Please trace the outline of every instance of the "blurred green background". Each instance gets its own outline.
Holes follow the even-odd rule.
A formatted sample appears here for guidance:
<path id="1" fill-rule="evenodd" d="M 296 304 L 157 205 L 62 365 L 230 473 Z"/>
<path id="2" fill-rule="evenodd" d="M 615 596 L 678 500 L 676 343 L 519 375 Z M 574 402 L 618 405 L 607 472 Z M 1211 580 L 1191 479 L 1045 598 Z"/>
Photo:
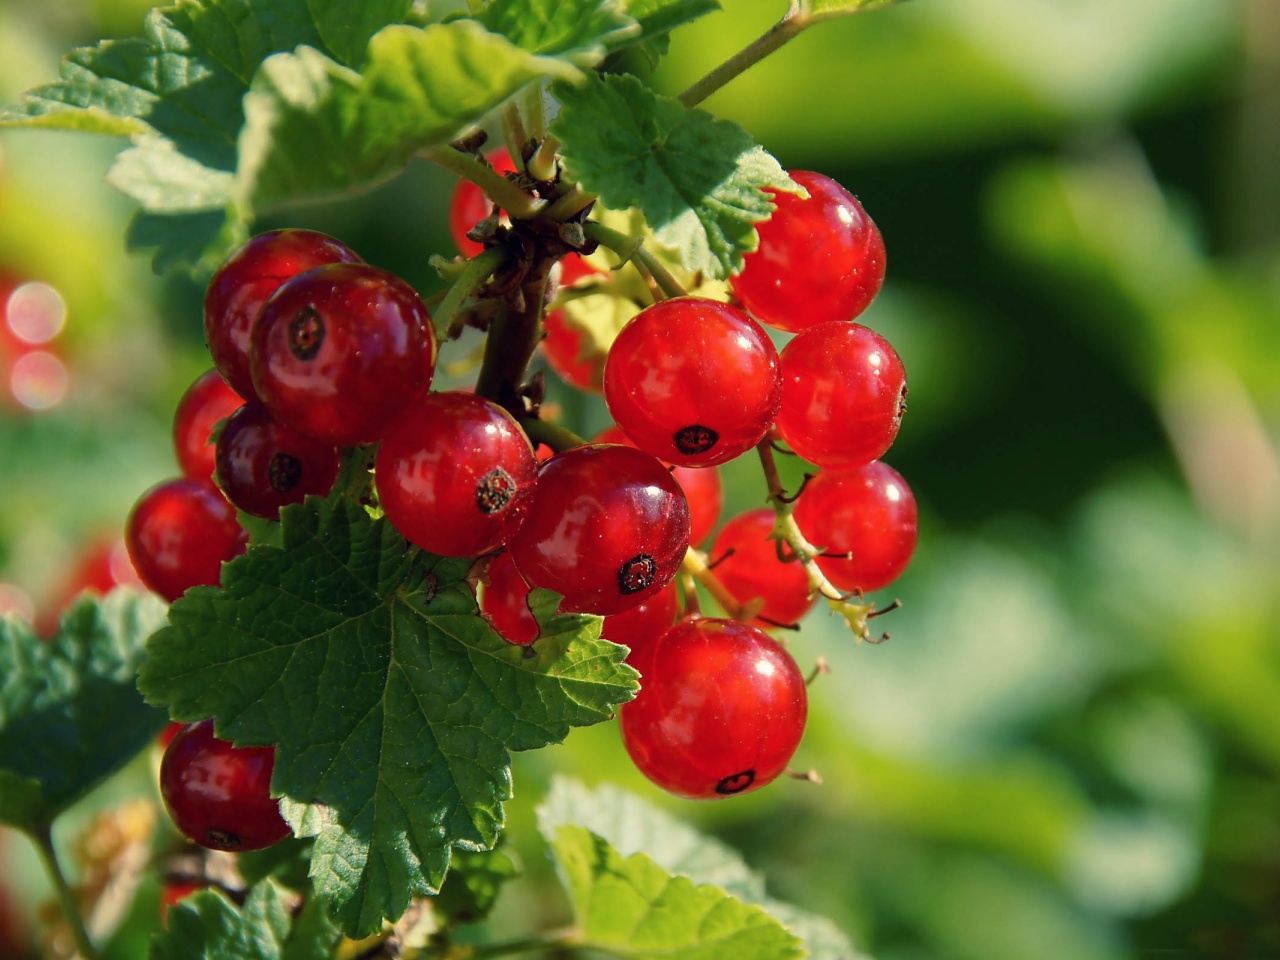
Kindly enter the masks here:
<path id="1" fill-rule="evenodd" d="M 792 643 L 803 666 L 824 655 L 834 670 L 814 686 L 813 719 L 796 764 L 818 769 L 826 785 L 783 782 L 750 797 L 711 806 L 665 800 L 631 769 L 611 725 L 574 733 L 565 746 L 517 758 L 511 836 L 530 878 L 509 891 L 492 925 L 499 934 L 559 923 L 567 916 L 532 828 L 532 810 L 554 771 L 618 782 L 726 839 L 769 877 L 774 894 L 831 917 L 879 960 L 1111 960 L 1150 957 L 1280 957 L 1280 319 L 1280 6 L 1265 0 L 916 0 L 814 29 L 706 103 L 746 127 L 788 167 L 822 170 L 855 191 L 884 231 L 889 281 L 864 320 L 895 343 L 909 370 L 912 407 L 889 460 L 910 482 L 923 508 L 921 542 L 912 570 L 879 600 L 902 598 L 905 608 L 880 621 L 893 641 L 863 647 L 820 611 Z M 176 472 L 167 434 L 176 398 L 206 366 L 197 281 L 152 276 L 146 258 L 122 249 L 130 205 L 101 182 L 114 146 L 91 138 L 22 132 L 0 138 L 0 270 L 51 285 L 66 301 L 68 321 L 51 348 L 68 372 L 65 397 L 47 410 L 29 410 L 0 389 L 0 603 L 50 604 L 88 544 L 115 536 L 139 492 Z M 422 165 L 371 195 L 279 219 L 325 229 L 426 290 L 436 284 L 426 258 L 450 247 L 442 217 L 451 179 Z M 103 36 L 137 34 L 145 6 L 132 0 L 0 1 L 0 98 L 53 78 L 61 52 Z M 674 94 L 765 29 L 782 11 L 782 0 L 724 0 L 726 10 L 677 35 L 653 82 Z M 26 937 L 43 888 L 22 839 L 0 843 Z M 763 485 L 751 462 L 730 469 L 729 511 L 757 505 Z M 130 957 L 156 915 L 151 883 L 113 953 Z M 604 423 L 603 407 L 555 390 L 572 424 L 589 433 Z M 87 808 L 146 786 L 150 765 L 143 763 Z"/>

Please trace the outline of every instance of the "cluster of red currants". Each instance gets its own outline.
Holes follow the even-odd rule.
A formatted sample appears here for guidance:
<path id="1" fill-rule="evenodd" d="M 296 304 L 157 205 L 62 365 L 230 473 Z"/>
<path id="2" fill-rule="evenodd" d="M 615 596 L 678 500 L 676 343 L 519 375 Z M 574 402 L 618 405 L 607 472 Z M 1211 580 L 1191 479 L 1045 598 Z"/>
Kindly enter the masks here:
<path id="1" fill-rule="evenodd" d="M 739 305 L 689 296 L 657 301 L 624 326 L 608 353 L 601 376 L 586 376 L 578 385 L 600 384 L 616 426 L 593 442 L 568 448 L 541 463 L 513 413 L 472 392 L 430 392 L 438 343 L 426 308 L 410 286 L 329 237 L 297 229 L 253 238 L 215 274 L 205 299 L 205 330 L 216 369 L 199 379 L 179 404 L 174 437 L 184 477 L 148 490 L 129 517 L 125 540 L 142 581 L 171 601 L 194 585 L 218 583 L 221 565 L 246 548 L 236 509 L 268 519 L 310 494 L 327 495 L 339 477 L 344 449 L 372 450 L 377 501 L 387 519 L 409 542 L 439 556 L 489 558 L 479 597 L 482 612 L 509 643 L 533 644 L 540 633 L 527 599 L 534 586 L 561 594 L 560 611 L 602 615 L 604 637 L 629 646 L 644 689 L 620 714 L 624 743 L 643 774 L 683 797 L 715 797 L 756 789 L 780 775 L 795 752 L 807 718 L 806 684 L 792 656 L 763 630 L 793 624 L 815 601 L 812 576 L 775 542 L 775 511 L 752 511 L 729 520 L 711 547 L 717 579 L 752 621 L 685 616 L 675 578 L 691 546 L 705 542 L 720 517 L 721 489 L 716 467 L 776 437 L 821 469 L 799 493 L 793 515 L 806 540 L 823 546 L 816 564 L 835 587 L 856 592 L 880 589 L 898 576 L 915 548 L 915 503 L 903 479 L 878 459 L 895 439 L 907 394 L 901 360 L 879 334 L 852 321 L 876 295 L 883 277 L 884 247 L 878 230 L 851 195 L 828 177 L 793 173 L 808 197 L 779 193 L 774 217 L 760 227 L 760 246 L 731 281 Z M 269 796 L 271 750 L 237 750 L 214 737 L 208 720 L 177 733 L 162 765 L 162 791 L 174 819 L 189 837 L 210 847 L 245 850 L 273 842 L 289 832 Z M 450 220 L 463 253 L 478 252 L 464 231 L 492 211 L 479 189 L 464 183 L 454 198 Z M 562 325 L 549 354 L 553 369 L 573 368 L 576 331 Z M 780 354 L 759 322 L 796 334 Z M 569 282 L 593 269 L 573 255 L 563 263 Z M 232 785 L 211 797 L 208 784 Z"/>

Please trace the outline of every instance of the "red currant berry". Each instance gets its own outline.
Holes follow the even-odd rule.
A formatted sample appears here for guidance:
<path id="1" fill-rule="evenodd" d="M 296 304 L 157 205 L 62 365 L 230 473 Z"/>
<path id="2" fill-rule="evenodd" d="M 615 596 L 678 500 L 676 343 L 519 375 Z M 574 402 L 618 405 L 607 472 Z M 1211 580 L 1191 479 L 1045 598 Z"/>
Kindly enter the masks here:
<path id="1" fill-rule="evenodd" d="M 624 745 L 641 773 L 665 790 L 690 799 L 711 799 L 755 790 L 772 781 L 785 770 L 800 742 L 807 718 L 807 692 L 804 678 L 792 657 L 766 633 L 738 621 L 695 618 L 679 622 L 657 638 L 648 654 L 631 661 L 642 673 L 641 689 L 635 700 L 620 707 L 620 724 Z"/>
<path id="2" fill-rule="evenodd" d="M 217 370 L 210 370 L 197 379 L 179 401 L 173 425 L 173 439 L 179 467 L 184 476 L 198 480 L 211 480 L 214 472 L 215 449 L 210 440 L 211 433 L 218 422 L 228 417 L 245 402 L 240 395 L 230 388 Z"/>
<path id="3" fill-rule="evenodd" d="M 170 880 L 166 879 L 161 887 L 160 908 L 161 924 L 167 929 L 167 919 L 170 908 L 177 906 L 183 899 L 208 886 L 206 883 L 190 880 Z"/>
<path id="4" fill-rule="evenodd" d="M 478 185 L 464 179 L 459 181 L 451 199 L 448 214 L 449 229 L 452 237 L 462 255 L 468 258 L 475 256 L 484 251 L 484 245 L 467 237 L 467 233 L 490 214 L 493 204 Z M 516 167 L 508 151 L 503 147 L 486 153 L 485 158 L 494 171 L 500 174 L 515 173 Z"/>
<path id="5" fill-rule="evenodd" d="M 669 584 L 651 598 L 632 608 L 604 618 L 601 635 L 603 639 L 632 648 L 628 660 L 643 656 L 646 649 L 654 644 L 659 636 L 675 623 L 680 613 L 679 589 L 673 579 Z"/>
<path id="6" fill-rule="evenodd" d="M 738 602 L 745 605 L 755 600 L 764 601 L 751 624 L 764 629 L 795 624 L 814 606 L 817 596 L 812 596 L 807 575 L 799 562 L 783 562 L 778 557 L 777 542 L 769 537 L 775 526 L 776 514 L 772 509 L 762 508 L 748 511 L 731 518 L 717 535 L 709 553 L 715 560 L 714 575 Z"/>
<path id="7" fill-rule="evenodd" d="M 282 840 L 292 832 L 279 813 L 278 802 L 269 795 L 275 755 L 274 747 L 238 747 L 214 736 L 212 719 L 188 725 L 173 738 L 165 752 L 160 769 L 160 790 L 168 813 L 180 831 L 196 843 L 211 849 L 241 852 L 262 849 Z"/>
<path id="8" fill-rule="evenodd" d="M 362 262 L 359 256 L 340 242 L 326 235 L 306 230 L 290 229 L 265 233 L 253 238 L 230 257 L 213 277 L 206 293 L 204 304 L 205 335 L 215 366 L 235 392 L 245 400 L 258 399 L 251 375 L 250 353 L 253 328 L 265 302 L 282 283 L 298 274 L 323 264 L 339 262 Z"/>
<path id="9" fill-rule="evenodd" d="M 541 348 L 550 368 L 567 383 L 580 390 L 598 392 L 602 390 L 605 357 L 603 353 L 592 353 L 589 341 L 583 331 L 569 325 L 562 309 L 548 311 L 543 319 L 545 335 Z M 588 277 L 605 277 L 605 273 L 597 270 L 576 254 L 570 254 L 561 261 L 560 286 L 569 287 Z"/>
<path id="10" fill-rule="evenodd" d="M 461 392 L 432 393 L 397 422 L 383 440 L 375 462 L 379 499 L 388 521 L 408 540 L 433 554 L 452 557 L 474 557 L 503 547 L 523 522 L 532 497 L 538 469 L 530 442 L 514 418 L 500 407 L 474 394 Z"/>
<path id="11" fill-rule="evenodd" d="M 783 400 L 775 423 L 780 436 L 798 455 L 822 467 L 840 469 L 861 466 L 884 455 L 895 439 L 906 408 L 907 387 L 904 367 L 897 353 L 880 334 L 854 323 L 834 322 L 813 327 L 796 336 L 782 351 Z"/>
<path id="12" fill-rule="evenodd" d="M 742 271 L 731 278 L 732 287 L 743 306 L 761 321 L 786 331 L 799 331 L 822 322 L 854 319 L 870 304 L 882 285 L 885 269 L 885 250 L 881 233 L 857 200 L 836 181 L 815 172 L 791 171 L 792 178 L 809 192 L 807 200 L 783 191 L 773 195 L 776 208 L 770 219 L 758 225 L 759 248 L 745 257 Z"/>
<path id="13" fill-rule="evenodd" d="M 605 400 L 616 423 L 640 449 L 675 465 L 704 467 L 726 462 L 751 449 L 770 427 L 781 400 L 778 353 L 765 332 L 738 307 L 702 298 L 683 297 L 658 302 L 629 321 L 610 348 L 605 368 Z"/>
<path id="14" fill-rule="evenodd" d="M 694 545 L 701 543 L 708 537 L 718 522 L 723 503 L 723 489 L 719 469 L 714 467 L 705 468 L 674 466 L 670 471 L 684 493 L 689 504 L 691 524 L 690 542 Z M 616 425 L 601 432 L 594 440 L 599 443 L 613 443 L 635 446 Z"/>
<path id="15" fill-rule="evenodd" d="M 411 286 L 389 272 L 363 264 L 339 263 L 315 268 L 283 284 L 265 305 L 253 334 L 253 378 L 263 403 L 278 421 L 305 435 L 336 446 L 352 446 L 377 441 L 406 408 L 427 392 L 433 376 L 437 341 L 425 306 Z"/>
<path id="16" fill-rule="evenodd" d="M 901 476 L 885 463 L 875 462 L 854 470 L 823 472 L 812 478 L 801 492 L 793 516 L 808 542 L 823 547 L 826 556 L 818 558 L 818 565 L 832 583 L 843 590 L 869 592 L 889 585 L 905 570 L 915 550 L 918 529 L 917 506 L 913 494 Z"/>
<path id="17" fill-rule="evenodd" d="M 528 605 L 529 586 L 518 570 L 509 552 L 504 552 L 490 559 L 487 569 L 486 582 L 480 590 L 479 605 L 482 612 L 489 620 L 496 632 L 511 644 L 526 645 L 534 642 L 540 634 L 540 629 Z"/>
<path id="18" fill-rule="evenodd" d="M 125 539 L 131 561 L 145 586 L 172 602 L 193 586 L 219 584 L 222 565 L 244 551 L 248 538 L 237 522 L 235 510 L 219 490 L 211 484 L 183 478 L 159 484 L 145 493 L 135 505 L 127 521 Z"/>
<path id="19" fill-rule="evenodd" d="M 689 508 L 680 487 L 659 461 L 637 449 L 621 445 L 589 444 L 563 452 L 542 465 L 528 518 L 509 545 L 516 566 L 529 584 L 554 590 L 564 596 L 561 607 L 567 611 L 609 615 L 633 607 L 662 589 L 673 578 L 689 546 Z"/>
<path id="20" fill-rule="evenodd" d="M 229 418 L 216 445 L 217 479 L 227 498 L 238 508 L 256 516 L 275 520 L 282 506 L 302 502 L 306 495 L 326 495 L 338 476 L 341 455 L 337 448 L 302 435 L 276 422 L 265 408 L 255 403 L 247 403 Z"/>

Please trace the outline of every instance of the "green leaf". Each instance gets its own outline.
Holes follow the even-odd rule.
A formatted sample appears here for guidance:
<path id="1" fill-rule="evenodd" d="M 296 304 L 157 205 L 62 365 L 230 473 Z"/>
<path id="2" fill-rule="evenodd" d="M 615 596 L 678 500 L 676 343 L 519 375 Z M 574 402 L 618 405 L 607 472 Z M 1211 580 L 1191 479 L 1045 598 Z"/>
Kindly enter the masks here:
<path id="1" fill-rule="evenodd" d="M 685 960 L 787 960 L 805 955 L 801 942 L 761 908 L 747 904 L 714 885 L 697 885 L 687 877 L 669 873 L 642 852 L 625 857 L 606 840 L 580 826 L 566 825 L 559 827 L 551 844 L 574 905 L 584 946 L 643 960 L 678 956 Z"/>
<path id="2" fill-rule="evenodd" d="M 243 744 L 277 745 L 273 790 L 285 794 L 282 810 L 298 836 L 316 836 L 311 872 L 317 890 L 331 905 L 348 935 L 365 936 L 404 912 L 413 893 L 436 893 L 449 865 L 450 848 L 490 848 L 504 823 L 503 802 L 511 797 L 510 751 L 538 748 L 564 739 L 570 727 L 597 723 L 635 694 L 637 674 L 621 662 L 623 648 L 598 639 L 600 618 L 581 615 L 550 618 L 542 605 L 543 636 L 531 650 L 506 644 L 479 615 L 473 591 L 465 580 L 470 561 L 438 559 L 411 547 L 383 520 L 372 520 L 357 503 L 314 499 L 282 511 L 282 548 L 261 544 L 224 567 L 223 588 L 196 588 L 170 607 L 170 627 L 153 636 L 139 685 L 151 702 L 168 704 L 177 718 L 214 717 L 219 735 Z"/>
<path id="3" fill-rule="evenodd" d="M 454 853 L 449 873 L 438 895 L 432 902 L 432 908 L 439 920 L 446 925 L 480 922 L 489 914 L 503 885 L 520 874 L 513 860 L 500 850 L 487 851 L 458 851 Z"/>
<path id="4" fill-rule="evenodd" d="M 577 68 L 562 60 L 534 55 L 468 19 L 420 28 L 397 26 L 384 29 L 371 41 L 363 74 L 357 74 L 311 48 L 278 55 L 265 62 L 245 100 L 246 124 L 240 140 L 241 164 L 237 189 L 246 208 L 260 210 L 278 203 L 329 195 L 384 179 L 398 172 L 422 149 L 447 142 L 530 82 L 544 76 L 578 76 Z"/>
<path id="5" fill-rule="evenodd" d="M 627 14 L 635 19 L 640 25 L 640 34 L 628 39 L 627 44 L 639 44 L 650 62 L 655 65 L 668 50 L 670 30 L 722 8 L 718 0 L 628 0 L 625 5 Z M 615 50 L 623 45 L 615 45 Z"/>
<path id="6" fill-rule="evenodd" d="M 310 840 L 289 837 L 264 849 L 239 853 L 236 858 L 236 866 L 246 886 L 254 886 L 260 881 L 270 877 L 283 886 L 296 891 L 306 892 L 310 885 L 308 879 L 313 844 Z"/>
<path id="7" fill-rule="evenodd" d="M 204 890 L 186 898 L 169 910 L 165 928 L 153 936 L 148 956 L 152 960 L 321 960 L 331 956 L 337 941 L 337 932 L 317 904 L 309 901 L 295 922 L 291 917 L 289 906 L 281 890 L 268 880 L 252 887 L 242 908 L 237 908 L 221 894 L 212 890 Z"/>
<path id="8" fill-rule="evenodd" d="M 564 825 L 580 825 L 613 845 L 621 856 L 644 853 L 665 870 L 688 877 L 695 884 L 713 884 L 743 901 L 759 905 L 804 941 L 811 958 L 818 960 L 867 960 L 832 922 L 766 895 L 763 879 L 748 867 L 737 852 L 650 805 L 638 797 L 607 783 L 591 789 L 576 781 L 558 777 L 538 811 L 539 830 L 551 843 Z"/>
<path id="9" fill-rule="evenodd" d="M 12 619 L 0 619 L 0 820 L 30 832 L 48 824 L 56 815 L 138 754 L 166 724 L 166 715 L 145 705 L 134 686 L 136 669 L 144 654 L 144 639 L 163 622 L 165 607 L 157 598 L 117 590 L 104 600 L 83 599 L 64 615 L 56 639 L 42 643 L 25 623 Z"/>
<path id="10" fill-rule="evenodd" d="M 901 0 L 800 0 L 799 6 L 802 13 L 814 22 L 841 17 L 893 5 Z"/>
<path id="11" fill-rule="evenodd" d="M 613 75 L 591 79 L 578 86 L 557 82 L 552 91 L 563 106 L 551 129 L 560 140 L 568 174 L 612 209 L 639 208 L 660 242 L 677 250 L 684 267 L 722 278 L 741 266 L 743 254 L 754 249 L 758 241 L 754 224 L 769 217 L 774 207 L 766 189 L 797 189 L 780 165 L 737 125 L 654 93 L 633 76 Z"/>
<path id="12" fill-rule="evenodd" d="M 623 12 L 617 0 L 493 0 L 483 13 L 482 22 L 493 32 L 504 36 L 519 47 L 536 54 L 561 56 L 585 68 L 596 65 L 609 49 L 621 46 L 640 35 L 639 24 Z"/>

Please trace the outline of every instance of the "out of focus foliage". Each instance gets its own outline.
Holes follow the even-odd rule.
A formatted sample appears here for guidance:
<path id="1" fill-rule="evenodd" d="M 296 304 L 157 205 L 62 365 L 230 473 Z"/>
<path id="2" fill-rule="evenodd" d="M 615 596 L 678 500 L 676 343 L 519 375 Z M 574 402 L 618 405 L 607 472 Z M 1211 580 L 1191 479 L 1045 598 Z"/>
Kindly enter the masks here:
<path id="1" fill-rule="evenodd" d="M 672 812 L 722 836 L 769 877 L 771 894 L 833 918 L 878 960 L 1108 960 L 1149 955 L 1280 956 L 1280 178 L 1280 19 L 1271 0 L 922 0 L 814 29 L 714 97 L 708 106 L 743 125 L 789 167 L 823 170 L 856 191 L 886 236 L 890 280 L 866 317 L 905 357 L 912 406 L 890 460 L 910 481 L 925 511 L 915 567 L 891 590 L 906 606 L 880 622 L 893 641 L 861 648 L 819 613 L 791 643 L 803 665 L 823 654 L 833 669 L 814 686 L 814 718 L 797 762 L 819 768 L 825 786 L 783 782 L 757 795 L 708 807 L 665 801 Z M 56 349 L 70 376 L 64 400 L 46 411 L 0 399 L 0 582 L 38 607 L 50 603 L 85 543 L 118 530 L 138 493 L 174 472 L 167 423 L 180 392 L 205 366 L 198 280 L 153 277 L 144 258 L 124 252 L 128 205 L 102 184 L 110 145 L 64 135 L 13 133 L 0 140 L 0 270 L 60 290 L 68 312 Z M 536 841 L 533 809 L 555 771 L 619 783 L 656 801 L 606 726 L 573 733 L 565 747 L 518 758 L 510 835 L 527 868 L 488 923 L 497 934 L 569 917 Z M 341 236 L 369 259 L 429 289 L 428 255 L 449 249 L 443 219 L 450 177 L 418 165 L 376 193 L 290 218 Z M 136 33 L 143 7 L 131 0 L 0 1 L 0 99 L 55 76 L 57 51 L 106 35 Z M 782 0 L 725 0 L 725 10 L 676 36 L 655 80 L 674 94 L 767 27 L 782 11 Z M 6 896 L 20 900 L 19 938 L 42 895 L 20 840 L 2 845 Z M 732 468 L 729 512 L 758 504 L 764 487 L 753 461 Z M 586 435 L 604 425 L 604 408 L 556 390 L 567 417 Z M 118 956 L 154 923 L 154 902 L 134 909 L 117 942 Z M 145 765 L 96 804 L 148 788 Z"/>

